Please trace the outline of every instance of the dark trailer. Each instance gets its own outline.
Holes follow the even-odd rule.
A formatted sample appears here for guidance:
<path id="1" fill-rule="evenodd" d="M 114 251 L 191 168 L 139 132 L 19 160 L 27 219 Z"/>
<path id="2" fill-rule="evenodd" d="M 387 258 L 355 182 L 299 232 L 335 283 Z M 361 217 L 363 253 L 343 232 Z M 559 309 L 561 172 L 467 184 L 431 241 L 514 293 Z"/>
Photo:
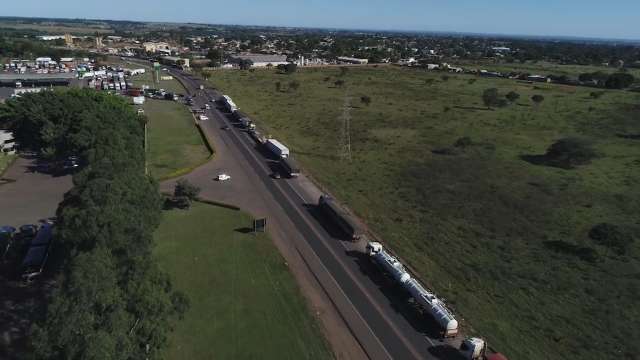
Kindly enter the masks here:
<path id="1" fill-rule="evenodd" d="M 30 247 L 21 264 L 22 276 L 25 280 L 29 280 L 41 274 L 47 259 L 48 258 L 49 248 L 52 238 L 52 224 L 43 224 L 35 237 L 30 243 Z"/>
<path id="2" fill-rule="evenodd" d="M 324 214 L 344 232 L 351 241 L 358 241 L 362 235 L 362 232 L 360 228 L 354 221 L 349 213 L 335 202 L 332 198 L 327 195 L 321 195 L 318 202 L 318 206 L 321 211 Z"/>
<path id="3" fill-rule="evenodd" d="M 280 161 L 280 165 L 282 170 L 285 175 L 291 178 L 293 177 L 297 177 L 300 173 L 300 169 L 297 163 L 293 158 L 289 157 L 287 158 L 282 158 Z"/>

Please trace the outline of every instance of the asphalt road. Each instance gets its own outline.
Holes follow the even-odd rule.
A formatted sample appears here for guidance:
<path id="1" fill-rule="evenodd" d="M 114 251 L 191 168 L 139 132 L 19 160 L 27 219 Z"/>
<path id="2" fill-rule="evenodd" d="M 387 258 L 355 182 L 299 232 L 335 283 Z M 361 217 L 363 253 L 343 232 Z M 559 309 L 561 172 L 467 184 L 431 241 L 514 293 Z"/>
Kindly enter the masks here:
<path id="1" fill-rule="evenodd" d="M 212 110 L 207 111 L 210 121 L 199 122 L 206 132 L 215 133 L 215 141 L 222 141 L 226 150 L 234 152 L 235 159 L 219 165 L 214 169 L 201 170 L 210 172 L 200 177 L 206 179 L 207 184 L 199 184 L 205 192 L 210 188 L 227 199 L 221 199 L 244 208 L 251 207 L 251 201 L 267 203 L 262 209 L 268 220 L 268 226 L 273 225 L 286 229 L 286 238 L 303 258 L 340 313 L 342 318 L 368 357 L 374 359 L 447 359 L 454 355 L 453 346 L 459 343 L 459 339 L 442 341 L 437 335 L 437 328 L 431 319 L 420 314 L 409 302 L 406 295 L 375 268 L 362 252 L 364 244 L 355 244 L 335 238 L 333 229 L 320 219 L 314 210 L 319 192 L 305 177 L 293 180 L 271 179 L 269 161 L 247 134 L 232 125 L 226 115 L 212 106 Z M 181 78 L 188 88 L 189 94 L 196 94 L 196 105 L 200 107 L 220 95 L 212 90 L 199 90 L 200 81 L 173 69 L 173 75 Z M 215 171 L 226 171 L 232 176 L 231 185 L 210 181 L 216 175 Z M 233 201 L 235 191 L 242 192 L 241 201 Z M 221 130 L 226 124 L 231 130 Z"/>

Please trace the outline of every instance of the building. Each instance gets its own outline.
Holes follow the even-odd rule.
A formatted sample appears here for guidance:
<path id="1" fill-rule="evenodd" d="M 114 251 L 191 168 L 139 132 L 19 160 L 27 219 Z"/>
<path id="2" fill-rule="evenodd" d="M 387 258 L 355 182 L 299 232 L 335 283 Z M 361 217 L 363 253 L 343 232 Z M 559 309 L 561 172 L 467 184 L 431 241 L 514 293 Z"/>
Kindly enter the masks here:
<path id="1" fill-rule="evenodd" d="M 187 58 L 183 58 L 171 56 L 164 56 L 166 57 L 162 57 L 161 62 L 166 65 L 168 65 L 186 68 L 190 67 L 190 60 Z"/>
<path id="2" fill-rule="evenodd" d="M 285 55 L 279 55 L 257 54 L 240 54 L 238 55 L 231 56 L 231 60 L 234 62 L 239 62 L 243 60 L 248 60 L 252 62 L 254 67 L 265 67 L 271 64 L 272 66 L 285 65 L 289 63 Z"/>
<path id="3" fill-rule="evenodd" d="M 168 43 L 164 42 L 145 42 L 144 44 L 143 42 L 143 47 L 146 52 L 154 53 L 159 52 L 168 52 L 170 55 L 171 51 Z"/>
<path id="4" fill-rule="evenodd" d="M 368 64 L 368 59 L 359 58 L 347 57 L 337 57 L 338 61 L 345 63 L 354 64 Z"/>

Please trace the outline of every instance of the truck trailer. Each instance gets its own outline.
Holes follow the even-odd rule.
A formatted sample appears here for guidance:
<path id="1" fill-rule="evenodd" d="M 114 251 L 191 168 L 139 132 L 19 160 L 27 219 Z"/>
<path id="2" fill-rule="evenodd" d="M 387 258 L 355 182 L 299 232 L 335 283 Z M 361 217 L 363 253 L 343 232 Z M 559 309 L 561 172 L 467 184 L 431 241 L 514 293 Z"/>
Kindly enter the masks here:
<path id="1" fill-rule="evenodd" d="M 283 174 L 290 178 L 297 177 L 301 173 L 296 161 L 293 158 L 289 157 L 288 158 L 284 158 L 280 159 L 280 166 L 282 170 Z"/>
<path id="2" fill-rule="evenodd" d="M 281 143 L 275 139 L 268 139 L 265 143 L 266 148 L 274 154 L 280 158 L 286 158 L 288 157 L 290 153 L 288 148 Z"/>
<path id="3" fill-rule="evenodd" d="M 363 234 L 361 229 L 355 222 L 347 211 L 341 207 L 328 195 L 321 195 L 318 202 L 318 207 L 326 217 L 328 217 L 333 223 L 339 227 L 349 240 L 356 242 L 361 238 Z"/>
<path id="4" fill-rule="evenodd" d="M 413 278 L 398 259 L 384 249 L 382 245 L 378 242 L 369 242 L 366 247 L 367 253 L 373 261 L 375 263 L 391 276 L 394 281 L 411 295 L 411 296 L 424 312 L 428 314 L 438 323 L 443 337 L 455 337 L 458 333 L 458 322 L 445 304 L 430 291 L 423 287 L 417 279 Z"/>

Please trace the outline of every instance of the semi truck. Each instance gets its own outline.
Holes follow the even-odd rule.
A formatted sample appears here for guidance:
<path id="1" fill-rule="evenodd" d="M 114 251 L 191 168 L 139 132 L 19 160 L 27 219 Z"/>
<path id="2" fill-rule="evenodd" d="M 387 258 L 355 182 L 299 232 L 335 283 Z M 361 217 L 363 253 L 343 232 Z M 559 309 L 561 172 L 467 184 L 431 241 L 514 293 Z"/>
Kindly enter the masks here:
<path id="1" fill-rule="evenodd" d="M 342 232 L 346 235 L 348 239 L 355 242 L 359 240 L 363 235 L 361 228 L 354 221 L 349 213 L 335 202 L 333 198 L 323 193 L 318 200 L 318 207 L 325 216 L 330 219 L 333 223 L 339 227 Z"/>
<path id="2" fill-rule="evenodd" d="M 286 158 L 288 157 L 290 153 L 288 148 L 284 145 L 275 139 L 268 139 L 265 143 L 266 148 L 274 154 L 280 158 Z"/>
<path id="3" fill-rule="evenodd" d="M 236 105 L 229 96 L 225 95 L 223 95 L 220 99 L 224 107 L 228 112 L 232 113 L 238 110 L 238 108 Z"/>
<path id="4" fill-rule="evenodd" d="M 290 178 L 297 177 L 301 173 L 296 161 L 293 158 L 289 157 L 287 158 L 282 158 L 280 161 L 280 166 L 282 170 L 283 174 Z"/>
<path id="5" fill-rule="evenodd" d="M 503 354 L 491 351 L 488 346 L 486 341 L 480 338 L 475 337 L 471 337 L 466 339 L 462 342 L 459 350 L 465 360 L 508 360 Z"/>
<path id="6" fill-rule="evenodd" d="M 383 248 L 382 244 L 378 242 L 369 242 L 366 247 L 367 253 L 374 263 L 387 272 L 398 285 L 407 291 L 424 312 L 430 315 L 439 325 L 442 337 L 455 337 L 458 332 L 458 322 L 452 313 L 440 299 L 435 296 L 435 294 L 428 290 L 416 279 L 412 277 L 399 260 Z"/>

